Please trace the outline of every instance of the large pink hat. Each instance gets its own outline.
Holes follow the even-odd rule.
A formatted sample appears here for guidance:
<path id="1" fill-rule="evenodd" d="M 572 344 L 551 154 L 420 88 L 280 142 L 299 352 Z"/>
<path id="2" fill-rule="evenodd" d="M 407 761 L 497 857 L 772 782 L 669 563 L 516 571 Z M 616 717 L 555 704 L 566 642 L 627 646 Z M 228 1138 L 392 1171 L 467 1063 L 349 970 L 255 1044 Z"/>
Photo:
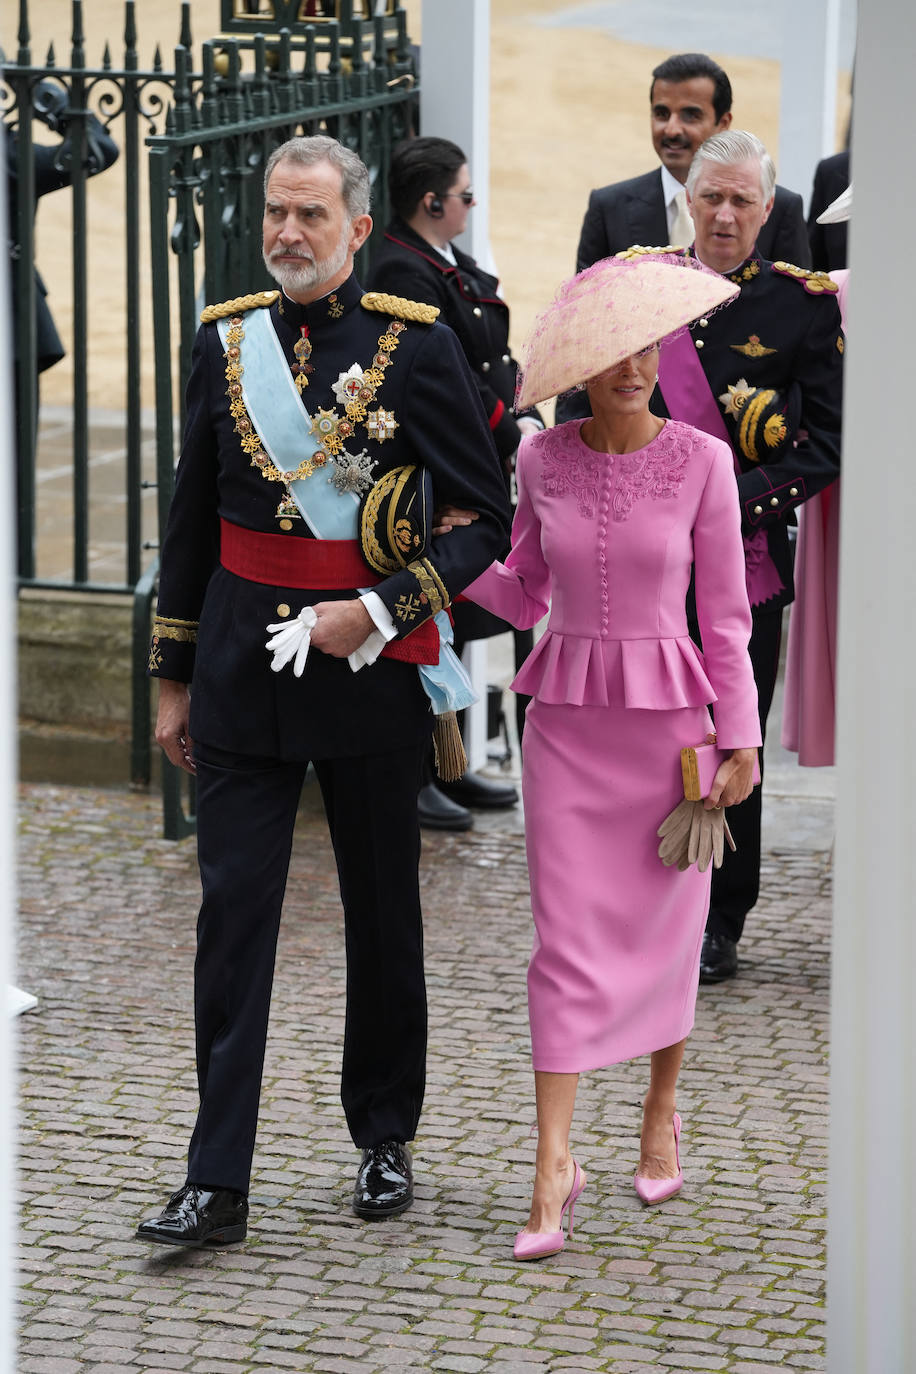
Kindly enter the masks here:
<path id="1" fill-rule="evenodd" d="M 561 285 L 553 302 L 537 316 L 527 344 L 517 407 L 528 407 L 597 376 L 625 358 L 684 327 L 739 295 L 739 287 L 691 258 L 670 254 L 604 259 Z"/>

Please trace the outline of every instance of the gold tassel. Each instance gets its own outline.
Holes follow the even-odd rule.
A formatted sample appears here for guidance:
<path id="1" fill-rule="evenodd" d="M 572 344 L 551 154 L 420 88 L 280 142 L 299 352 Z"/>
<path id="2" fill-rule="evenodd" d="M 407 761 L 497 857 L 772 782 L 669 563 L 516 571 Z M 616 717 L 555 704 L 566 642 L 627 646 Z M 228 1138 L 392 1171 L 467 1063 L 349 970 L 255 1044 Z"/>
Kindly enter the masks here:
<path id="1" fill-rule="evenodd" d="M 436 768 L 439 778 L 444 781 L 456 781 L 462 777 L 468 766 L 468 761 L 459 729 L 455 712 L 446 712 L 435 716 L 433 739 Z"/>

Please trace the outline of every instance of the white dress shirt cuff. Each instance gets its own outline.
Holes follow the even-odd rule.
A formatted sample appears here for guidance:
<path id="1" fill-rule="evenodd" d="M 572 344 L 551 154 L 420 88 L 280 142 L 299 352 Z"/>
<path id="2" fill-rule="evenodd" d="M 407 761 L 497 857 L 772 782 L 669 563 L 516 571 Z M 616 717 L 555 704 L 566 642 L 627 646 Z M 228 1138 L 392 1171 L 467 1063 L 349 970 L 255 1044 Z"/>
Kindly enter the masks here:
<path id="1" fill-rule="evenodd" d="M 373 664 L 387 642 L 396 637 L 396 630 L 392 616 L 377 593 L 368 590 L 361 593 L 361 599 L 376 628 L 369 634 L 367 638 L 347 659 L 353 672 L 357 672 L 361 667 Z"/>

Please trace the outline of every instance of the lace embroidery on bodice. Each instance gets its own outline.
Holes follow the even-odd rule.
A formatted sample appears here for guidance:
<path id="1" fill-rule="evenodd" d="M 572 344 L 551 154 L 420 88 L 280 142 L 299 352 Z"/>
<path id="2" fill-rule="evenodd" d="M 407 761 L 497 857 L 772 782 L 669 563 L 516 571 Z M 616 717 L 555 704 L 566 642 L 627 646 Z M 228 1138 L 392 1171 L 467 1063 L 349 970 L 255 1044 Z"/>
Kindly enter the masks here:
<path id="1" fill-rule="evenodd" d="M 577 426 L 569 426 L 567 430 L 544 430 L 540 446 L 544 448 L 542 475 L 545 494 L 549 496 L 562 496 L 573 493 L 576 497 L 579 513 L 587 518 L 594 515 L 607 456 L 592 451 L 579 439 Z"/>
<path id="2" fill-rule="evenodd" d="M 695 445 L 694 437 L 688 428 L 669 420 L 656 439 L 638 452 L 619 455 L 600 454 L 590 449 L 579 436 L 579 426 L 569 425 L 569 432 L 544 431 L 542 476 L 545 494 L 549 496 L 575 495 L 579 512 L 585 518 L 593 516 L 597 505 L 600 486 L 609 468 L 613 468 L 611 505 L 613 518 L 622 522 L 630 515 L 635 501 L 644 497 L 655 499 L 670 499 L 676 496 L 685 478 L 688 461 Z"/>

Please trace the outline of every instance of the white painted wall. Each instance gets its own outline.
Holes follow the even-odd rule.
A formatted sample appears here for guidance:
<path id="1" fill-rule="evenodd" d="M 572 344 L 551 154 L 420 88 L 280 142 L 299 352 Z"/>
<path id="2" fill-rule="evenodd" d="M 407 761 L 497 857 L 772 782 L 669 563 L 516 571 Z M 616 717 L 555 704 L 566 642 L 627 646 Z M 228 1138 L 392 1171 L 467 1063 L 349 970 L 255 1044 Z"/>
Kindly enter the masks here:
<path id="1" fill-rule="evenodd" d="M 420 84 L 421 88 L 420 109 L 421 131 L 424 135 L 449 138 L 466 152 L 478 202 L 469 217 L 468 229 L 456 242 L 485 267 L 491 260 L 489 242 L 490 0 L 423 0 Z"/>
<path id="2" fill-rule="evenodd" d="M 916 474 L 910 418 L 916 285 L 902 245 L 916 217 L 916 185 L 909 162 L 901 162 L 899 138 L 911 101 L 913 55 L 916 51 L 916 7 L 911 0 L 869 0 L 859 6 L 854 135 L 855 201 L 850 229 L 850 283 L 843 458 L 843 509 L 839 664 L 836 840 L 833 957 L 828 1293 L 828 1367 L 831 1374 L 911 1374 L 916 1368 L 916 775 L 916 552 Z"/>
<path id="3" fill-rule="evenodd" d="M 15 494 L 12 425 L 13 403 L 10 367 L 0 371 L 0 645 L 4 646 L 0 658 L 0 992 L 4 997 L 12 980 L 16 900 L 15 877 L 15 791 L 18 729 L 15 680 L 16 651 L 14 526 Z M 13 1299 L 15 1272 L 12 1241 L 15 1213 L 14 1148 L 15 1094 L 13 1023 L 5 1005 L 0 1001 L 0 1374 L 12 1374 L 15 1368 L 13 1325 Z M 11 358 L 9 281 L 7 272 L 0 273 L 0 355 Z M 6 241 L 6 177 L 0 186 L 0 232 Z"/>
<path id="4" fill-rule="evenodd" d="M 836 151 L 837 84 L 839 55 L 840 0 L 782 0 L 784 11 L 782 27 L 784 42 L 781 64 L 780 132 L 777 165 L 779 183 L 802 194 L 807 212 L 814 170 L 820 159 Z"/>
<path id="5" fill-rule="evenodd" d="M 449 138 L 465 151 L 477 202 L 469 217 L 467 230 L 455 242 L 484 266 L 494 268 L 489 242 L 490 0 L 423 0 L 422 19 L 420 123 L 423 135 Z M 468 713 L 465 741 L 471 767 L 477 769 L 486 763 L 486 714 L 487 654 L 486 641 L 474 641 L 466 647 L 464 660 L 479 699 Z"/>

